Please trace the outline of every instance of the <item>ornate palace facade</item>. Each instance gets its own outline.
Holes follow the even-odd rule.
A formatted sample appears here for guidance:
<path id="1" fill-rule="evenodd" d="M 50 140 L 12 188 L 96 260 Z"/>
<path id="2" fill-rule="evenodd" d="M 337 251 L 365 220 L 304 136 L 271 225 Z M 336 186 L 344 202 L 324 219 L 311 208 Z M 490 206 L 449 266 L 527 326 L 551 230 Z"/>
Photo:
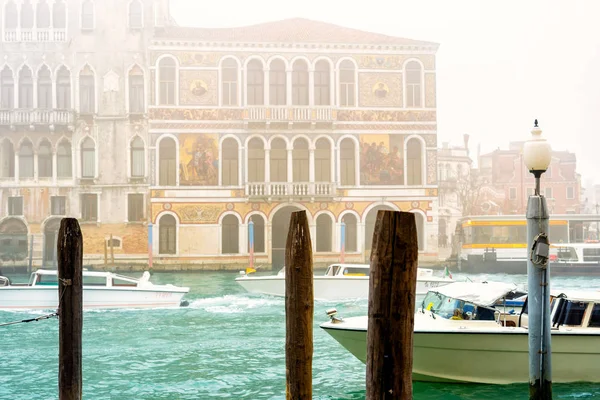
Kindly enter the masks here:
<path id="1" fill-rule="evenodd" d="M 149 115 L 151 216 L 155 262 L 162 264 L 200 263 L 212 267 L 240 268 L 249 262 L 248 225 L 254 223 L 254 250 L 257 264 L 272 264 L 274 268 L 282 267 L 290 212 L 306 209 L 310 223 L 316 264 L 339 260 L 341 248 L 345 247 L 346 261 L 359 262 L 368 260 L 377 209 L 388 209 L 415 212 L 422 259 L 437 259 L 437 141 L 435 67 L 437 44 L 368 33 L 301 18 L 238 28 L 212 29 L 170 27 L 156 32 L 149 49 L 151 84 Z M 341 243 L 342 223 L 345 227 L 345 243 Z"/>

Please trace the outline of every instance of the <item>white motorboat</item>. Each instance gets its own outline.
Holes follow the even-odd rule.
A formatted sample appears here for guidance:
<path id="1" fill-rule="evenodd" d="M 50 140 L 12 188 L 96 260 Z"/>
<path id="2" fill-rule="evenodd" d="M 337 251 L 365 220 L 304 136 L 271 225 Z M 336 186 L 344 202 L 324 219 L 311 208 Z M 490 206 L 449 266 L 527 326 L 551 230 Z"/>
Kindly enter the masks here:
<path id="1" fill-rule="evenodd" d="M 528 334 L 527 327 L 528 319 L 526 302 L 521 314 L 509 314 L 494 306 L 515 289 L 513 285 L 497 283 L 474 283 L 458 282 L 431 291 L 425 296 L 420 308 L 415 314 L 415 325 L 413 341 L 413 380 L 419 381 L 498 384 L 527 383 L 529 375 Z M 552 378 L 552 382 L 600 382 L 600 292 L 578 292 L 569 295 L 562 293 L 558 296 L 552 296 L 551 315 Z M 364 316 L 345 319 L 338 318 L 330 310 L 331 320 L 320 326 L 362 362 L 366 362 L 368 317 Z"/>
<path id="2" fill-rule="evenodd" d="M 324 275 L 314 275 L 314 300 L 330 300 L 368 298 L 370 264 L 333 264 L 328 266 Z M 285 277 L 284 268 L 276 275 L 257 275 L 240 270 L 241 277 L 236 278 L 236 282 L 249 292 L 278 296 L 285 296 Z M 452 278 L 448 276 L 440 277 L 434 276 L 432 269 L 419 268 L 417 279 L 417 295 L 425 295 L 429 289 L 444 285 L 453 282 Z"/>
<path id="3" fill-rule="evenodd" d="M 139 279 L 120 275 L 110 272 L 90 271 L 84 270 L 82 274 L 83 284 L 83 309 L 116 308 L 151 308 L 180 306 L 184 295 L 190 291 L 188 287 L 178 287 L 171 284 L 161 285 L 154 284 L 149 281 L 150 274 L 147 270 Z M 58 305 L 58 275 L 57 270 L 47 270 L 41 269 L 32 273 L 29 283 L 21 284 L 15 284 L 5 277 L 0 277 L 0 309 L 56 309 Z"/>

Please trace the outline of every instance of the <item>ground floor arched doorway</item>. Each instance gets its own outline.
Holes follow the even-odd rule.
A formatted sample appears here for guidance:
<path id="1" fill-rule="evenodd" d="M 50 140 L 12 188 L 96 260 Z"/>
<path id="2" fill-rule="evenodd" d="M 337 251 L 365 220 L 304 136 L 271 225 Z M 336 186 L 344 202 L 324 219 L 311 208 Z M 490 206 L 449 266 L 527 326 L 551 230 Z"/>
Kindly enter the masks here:
<path id="1" fill-rule="evenodd" d="M 273 217 L 271 229 L 272 247 L 271 253 L 272 255 L 272 267 L 274 270 L 278 270 L 284 267 L 286 243 L 290 224 L 291 212 L 300 211 L 300 208 L 293 206 L 285 206 L 277 211 Z"/>
<path id="2" fill-rule="evenodd" d="M 54 218 L 46 222 L 43 233 L 44 235 L 44 243 L 43 260 L 44 266 L 53 266 L 57 264 L 57 238 L 61 220 L 60 218 Z"/>
<path id="3" fill-rule="evenodd" d="M 369 255 L 371 250 L 375 224 L 376 222 L 377 214 L 379 210 L 384 210 L 395 211 L 392 207 L 385 205 L 379 205 L 370 210 L 367 215 L 365 221 L 365 234 L 364 241 L 365 239 L 364 246 L 365 250 L 367 250 Z"/>
<path id="4" fill-rule="evenodd" d="M 15 262 L 20 263 L 27 259 L 28 251 L 28 231 L 27 227 L 23 221 L 17 218 L 7 218 L 0 225 L 0 259 L 4 262 Z"/>

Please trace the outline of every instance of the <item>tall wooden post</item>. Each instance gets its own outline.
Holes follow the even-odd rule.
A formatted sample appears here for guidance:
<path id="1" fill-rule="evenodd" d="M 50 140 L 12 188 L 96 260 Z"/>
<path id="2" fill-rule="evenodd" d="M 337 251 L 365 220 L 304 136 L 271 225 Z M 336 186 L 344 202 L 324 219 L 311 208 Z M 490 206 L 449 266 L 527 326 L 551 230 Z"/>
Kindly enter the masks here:
<path id="1" fill-rule="evenodd" d="M 372 245 L 370 281 L 369 287 L 367 346 L 366 399 L 394 399 L 407 400 L 412 398 L 413 335 L 418 255 L 418 245 L 415 218 L 413 213 L 380 210 L 377 216 Z"/>
<path id="2" fill-rule="evenodd" d="M 114 247 L 113 236 L 114 235 L 110 234 L 110 246 L 111 262 L 111 266 L 113 267 L 115 266 L 114 257 Z"/>
<path id="3" fill-rule="evenodd" d="M 314 302 L 313 279 L 312 247 L 308 222 L 305 210 L 291 213 L 290 225 L 287 239 L 285 256 L 286 318 L 286 400 L 312 400 L 312 367 L 313 345 L 313 318 Z"/>
<path id="4" fill-rule="evenodd" d="M 57 240 L 58 268 L 59 283 L 58 287 L 59 303 L 59 377 L 58 381 L 59 391 L 59 400 L 81 400 L 82 396 L 82 341 L 83 307 L 82 268 L 83 250 L 83 241 L 80 226 L 75 218 L 64 218 L 61 222 Z"/>
<path id="5" fill-rule="evenodd" d="M 104 241 L 104 265 L 106 269 L 108 262 L 108 245 L 106 239 Z"/>

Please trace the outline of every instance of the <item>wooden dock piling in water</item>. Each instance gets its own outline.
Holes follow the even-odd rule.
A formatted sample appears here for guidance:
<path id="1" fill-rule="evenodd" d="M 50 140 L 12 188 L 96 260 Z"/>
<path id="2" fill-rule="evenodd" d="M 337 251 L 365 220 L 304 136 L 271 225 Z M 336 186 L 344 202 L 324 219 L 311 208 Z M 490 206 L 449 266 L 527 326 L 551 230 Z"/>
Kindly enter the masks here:
<path id="1" fill-rule="evenodd" d="M 286 400 L 312 400 L 312 368 L 313 346 L 313 322 L 314 300 L 313 275 L 312 246 L 306 211 L 298 211 L 291 214 L 290 225 L 287 239 L 285 255 L 285 298 L 286 320 Z"/>
<path id="2" fill-rule="evenodd" d="M 82 400 L 82 342 L 83 306 L 82 264 L 83 256 L 83 239 L 78 221 L 73 218 L 64 218 L 61 222 L 57 240 L 58 271 L 59 325 L 59 376 L 58 380 L 59 400 Z"/>
<path id="3" fill-rule="evenodd" d="M 366 378 L 366 398 L 371 400 L 388 399 L 412 400 L 413 333 L 418 259 L 418 243 L 414 213 L 381 210 L 378 213 L 373 236 L 369 287 Z"/>

